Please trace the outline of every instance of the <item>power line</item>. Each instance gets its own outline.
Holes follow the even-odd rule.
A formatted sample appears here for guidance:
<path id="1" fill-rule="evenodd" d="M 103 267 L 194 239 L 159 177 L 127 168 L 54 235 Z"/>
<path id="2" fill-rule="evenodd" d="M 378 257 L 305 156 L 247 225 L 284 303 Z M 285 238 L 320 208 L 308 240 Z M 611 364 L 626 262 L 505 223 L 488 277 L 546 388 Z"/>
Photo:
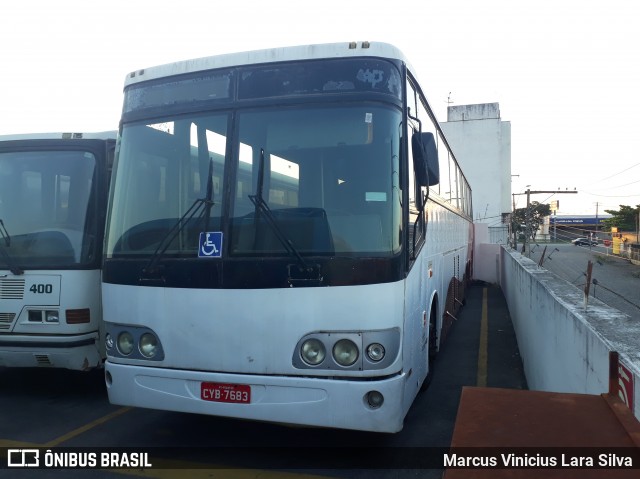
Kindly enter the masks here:
<path id="1" fill-rule="evenodd" d="M 620 188 L 634 184 L 639 183 L 640 183 L 640 180 L 637 180 L 635 181 L 621 185 L 607 187 L 599 188 L 599 189 L 603 190 L 607 190 L 611 189 Z"/>
<path id="2" fill-rule="evenodd" d="M 639 165 L 640 165 L 640 162 L 639 162 L 617 173 L 611 175 L 602 179 L 598 180 L 600 182 L 608 179 L 618 175 L 627 171 Z"/>
<path id="3" fill-rule="evenodd" d="M 619 198 L 636 197 L 640 196 L 639 194 L 623 195 L 609 195 L 597 194 L 586 191 L 583 191 L 586 193 L 593 196 L 596 196 L 608 198 Z"/>
<path id="4" fill-rule="evenodd" d="M 640 180 L 636 180 L 638 181 L 635 181 L 621 185 L 616 186 L 610 188 L 619 188 L 627 186 L 634 184 L 640 183 Z"/>

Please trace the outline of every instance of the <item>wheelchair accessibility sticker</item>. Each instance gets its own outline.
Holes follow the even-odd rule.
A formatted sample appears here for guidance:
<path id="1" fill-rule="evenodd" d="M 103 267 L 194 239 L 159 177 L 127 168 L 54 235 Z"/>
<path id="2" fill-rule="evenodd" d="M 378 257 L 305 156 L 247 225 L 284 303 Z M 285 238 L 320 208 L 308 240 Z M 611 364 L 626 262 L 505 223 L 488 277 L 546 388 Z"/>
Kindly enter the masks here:
<path id="1" fill-rule="evenodd" d="M 222 249 L 222 239 L 223 235 L 222 232 L 201 232 L 199 235 L 199 241 L 198 258 L 220 258 Z"/>

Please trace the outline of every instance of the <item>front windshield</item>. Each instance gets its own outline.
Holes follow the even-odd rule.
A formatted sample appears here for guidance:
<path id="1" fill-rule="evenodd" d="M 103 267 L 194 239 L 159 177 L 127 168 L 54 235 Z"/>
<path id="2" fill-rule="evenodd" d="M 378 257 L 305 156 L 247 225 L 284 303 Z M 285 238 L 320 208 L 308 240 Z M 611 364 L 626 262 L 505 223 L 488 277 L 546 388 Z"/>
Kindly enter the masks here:
<path id="1" fill-rule="evenodd" d="M 199 239 L 204 232 L 218 234 L 223 257 L 287 256 L 292 252 L 286 247 L 290 242 L 295 252 L 307 256 L 357 253 L 376 257 L 394 254 L 400 250 L 401 222 L 398 164 L 401 127 L 401 112 L 391 107 L 358 104 L 357 106 L 311 107 L 240 112 L 233 144 L 228 144 L 228 114 L 178 116 L 157 121 L 125 124 L 121 136 L 107 238 L 107 255 L 150 256 L 155 255 L 164 240 L 168 246 L 162 250 L 165 257 L 198 257 Z M 212 196 L 208 213 L 184 218 L 190 207 L 206 196 L 209 182 Z M 167 234 L 180 223 L 179 231 L 167 241 Z M 257 207 L 257 197 L 264 202 L 268 211 Z M 269 215 L 274 222 L 264 221 Z"/>
<path id="2" fill-rule="evenodd" d="M 2 240 L 2 246 L 13 262 L 21 268 L 42 268 L 65 267 L 93 262 L 100 241 L 97 237 L 97 223 L 91 199 L 96 163 L 93 153 L 81 151 L 39 151 L 0 152 L 0 215 L 7 237 Z M 0 256 L 0 269 L 6 269 L 6 256 Z"/>
<path id="3" fill-rule="evenodd" d="M 123 128 L 117 156 L 116 174 L 113 180 L 112 201 L 107 236 L 107 257 L 124 254 L 129 255 L 146 256 L 154 254 L 163 243 L 168 242 L 163 252 L 169 255 L 193 254 L 197 251 L 199 232 L 220 230 L 222 196 L 221 191 L 225 162 L 227 114 L 220 114 L 129 124 Z M 207 208 L 208 214 L 185 218 L 185 214 L 207 196 L 208 190 L 211 197 L 211 206 Z"/>
<path id="4" fill-rule="evenodd" d="M 272 211 L 276 223 L 290 242 L 304 254 L 347 254 L 352 253 L 382 255 L 397 252 L 400 246 L 400 204 L 398 182 L 398 164 L 400 125 L 400 112 L 390 108 L 357 105 L 359 106 L 248 112 L 240 115 L 239 130 L 239 154 L 235 184 L 230 245 L 232 255 L 273 254 L 286 251 L 281 241 L 277 239 L 272 228 L 263 221 L 250 196 L 260 194 Z"/>

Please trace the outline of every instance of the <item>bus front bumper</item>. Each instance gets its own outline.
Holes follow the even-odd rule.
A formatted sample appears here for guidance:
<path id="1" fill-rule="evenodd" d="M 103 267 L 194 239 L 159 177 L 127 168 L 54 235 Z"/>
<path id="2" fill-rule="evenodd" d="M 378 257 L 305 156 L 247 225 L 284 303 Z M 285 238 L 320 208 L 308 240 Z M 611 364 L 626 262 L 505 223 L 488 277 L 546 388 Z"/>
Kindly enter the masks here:
<path id="1" fill-rule="evenodd" d="M 405 413 L 403 397 L 406 379 L 405 373 L 379 380 L 342 380 L 318 378 L 217 373 L 168 369 L 111 363 L 108 358 L 105 364 L 105 375 L 109 399 L 112 404 L 137 407 L 292 424 L 393 433 L 401 430 Z M 218 402 L 202 398 L 213 396 L 203 391 L 212 385 L 224 388 L 230 385 L 250 386 L 250 401 L 246 403 Z M 382 394 L 384 401 L 380 407 L 371 407 L 368 403 L 367 396 L 372 390 Z"/>
<path id="2" fill-rule="evenodd" d="M 89 370 L 102 365 L 102 357 L 99 350 L 97 332 L 78 335 L 52 336 L 40 336 L 9 334 L 0 334 L 0 366 L 9 367 L 49 367 L 76 370 Z"/>

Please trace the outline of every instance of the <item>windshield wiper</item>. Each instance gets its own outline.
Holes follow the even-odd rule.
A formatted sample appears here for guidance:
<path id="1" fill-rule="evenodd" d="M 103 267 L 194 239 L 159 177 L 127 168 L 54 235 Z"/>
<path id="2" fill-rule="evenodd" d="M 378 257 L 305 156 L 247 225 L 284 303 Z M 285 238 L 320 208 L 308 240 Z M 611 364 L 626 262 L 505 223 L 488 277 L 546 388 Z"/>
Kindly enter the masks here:
<path id="1" fill-rule="evenodd" d="M 314 267 L 310 266 L 304 259 L 293 243 L 280 228 L 272 211 L 266 202 L 263 197 L 264 167 L 265 159 L 264 148 L 260 149 L 260 160 L 258 168 L 258 181 L 255 195 L 248 195 L 250 199 L 256 208 L 255 216 L 256 220 L 256 224 L 259 219 L 258 213 L 262 214 L 278 240 L 289 254 L 297 259 L 299 272 L 310 276 L 314 271 Z M 289 283 L 293 280 L 299 280 L 302 278 L 296 278 L 289 266 Z M 320 274 L 319 266 L 317 265 L 318 281 L 322 281 L 322 277 Z"/>
<path id="2" fill-rule="evenodd" d="M 206 190 L 205 198 L 197 198 L 187 210 L 167 232 L 162 238 L 147 264 L 142 270 L 142 275 L 139 280 L 141 282 L 158 279 L 149 276 L 157 276 L 159 272 L 157 264 L 178 234 L 182 231 L 192 218 L 199 214 L 198 218 L 198 222 L 205 218 L 205 231 L 208 231 L 211 208 L 215 205 L 213 196 L 214 192 L 213 185 L 213 158 L 210 158 Z"/>
<path id="3" fill-rule="evenodd" d="M 9 234 L 2 219 L 0 219 L 0 235 L 4 240 L 7 247 L 9 247 L 11 243 L 11 239 Z"/>
<path id="4" fill-rule="evenodd" d="M 0 244 L 0 253 L 9 267 L 10 271 L 15 275 L 21 275 L 25 273 L 17 264 L 7 249 L 11 244 L 11 238 L 8 232 L 2 219 L 0 219 L 0 235 L 4 241 L 4 245 Z"/>

